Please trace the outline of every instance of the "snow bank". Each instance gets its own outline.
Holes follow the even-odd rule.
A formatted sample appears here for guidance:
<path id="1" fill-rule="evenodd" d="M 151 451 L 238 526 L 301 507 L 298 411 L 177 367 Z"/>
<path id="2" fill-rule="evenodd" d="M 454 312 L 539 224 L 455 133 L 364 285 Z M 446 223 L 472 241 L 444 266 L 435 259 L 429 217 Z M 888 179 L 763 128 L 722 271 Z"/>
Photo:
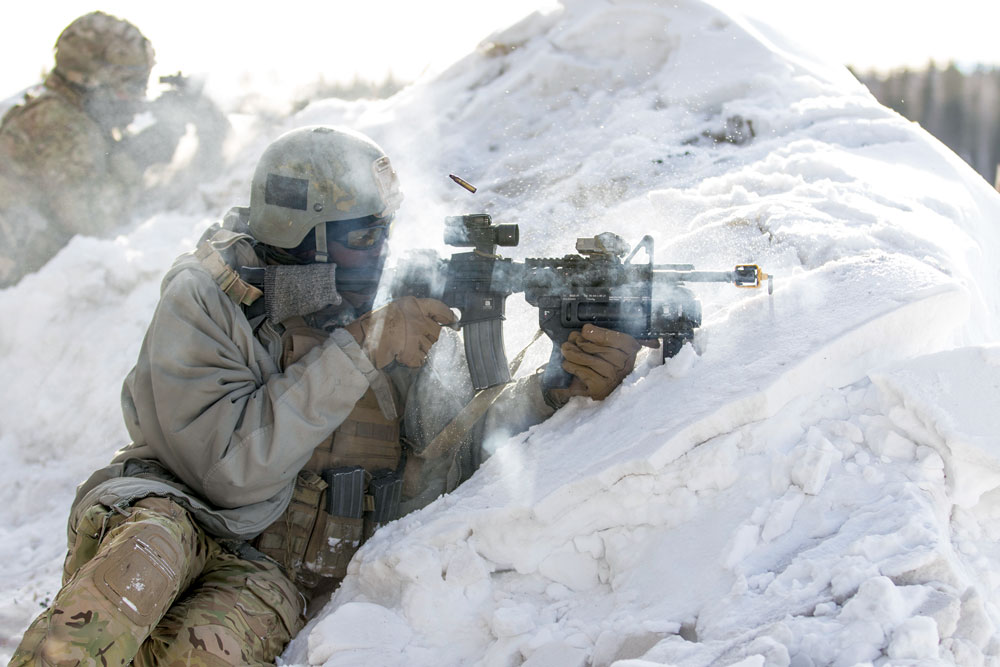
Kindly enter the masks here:
<path id="1" fill-rule="evenodd" d="M 724 286 L 696 286 L 706 318 L 693 343 L 663 367 L 644 360 L 620 390 L 600 404 L 578 399 L 529 432 L 496 442 L 496 453 L 469 483 L 429 507 L 384 528 L 362 549 L 333 601 L 287 649 L 287 665 L 709 665 L 1000 664 L 997 545 L 1000 534 L 1000 449 L 995 434 L 997 335 L 1000 196 L 942 145 L 877 102 L 846 71 L 818 61 L 786 38 L 697 1 L 568 0 L 560 11 L 526 17 L 439 76 L 381 102 L 320 101 L 277 127 L 241 123 L 241 159 L 186 208 L 128 226 L 113 240 L 77 239 L 42 271 L 0 294 L 0 311 L 15 314 L 0 331 L 1 371 L 10 379 L 0 402 L 0 449 L 11 464 L 0 494 L 0 553 L 9 567 L 0 575 L 1 656 L 58 586 L 63 526 L 73 486 L 124 440 L 117 404 L 118 384 L 133 361 L 163 270 L 227 204 L 246 203 L 251 168 L 263 146 L 284 129 L 308 123 L 345 123 L 373 135 L 392 155 L 407 194 L 392 245 L 437 248 L 443 215 L 480 210 L 521 226 L 522 247 L 508 249 L 513 257 L 565 255 L 576 237 L 612 230 L 633 242 L 650 233 L 658 262 L 690 262 L 709 270 L 755 261 L 776 277 L 773 297 Z M 510 298 L 506 336 L 511 358 L 534 334 L 536 314 L 518 297 Z M 480 188 L 475 197 L 451 183 L 446 174 L 456 172 Z M 549 358 L 543 341 L 529 350 L 526 369 Z"/>

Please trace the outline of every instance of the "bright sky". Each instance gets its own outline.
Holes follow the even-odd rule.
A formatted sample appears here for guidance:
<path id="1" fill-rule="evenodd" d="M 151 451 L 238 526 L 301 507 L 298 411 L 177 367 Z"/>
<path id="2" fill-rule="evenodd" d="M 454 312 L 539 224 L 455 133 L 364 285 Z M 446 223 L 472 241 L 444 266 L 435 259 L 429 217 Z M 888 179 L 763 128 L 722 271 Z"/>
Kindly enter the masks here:
<path id="1" fill-rule="evenodd" d="M 793 35 L 817 53 L 863 70 L 871 67 L 886 69 L 904 66 L 923 67 L 933 58 L 939 65 L 953 60 L 962 65 L 982 64 L 1000 66 L 1000 0 L 833 0 L 717 0 L 717 5 L 738 7 L 740 11 L 757 16 Z"/>
<path id="2" fill-rule="evenodd" d="M 330 80 L 351 78 L 353 73 L 379 80 L 391 69 L 400 79 L 413 79 L 429 68 L 441 67 L 462 56 L 495 29 L 509 25 L 536 8 L 550 9 L 558 0 L 355 0 L 256 2 L 220 2 L 184 0 L 165 2 L 52 0 L 21 4 L 7 12 L 0 33 L 0 100 L 37 81 L 52 62 L 52 46 L 61 29 L 78 16 L 98 8 L 134 22 L 152 41 L 157 52 L 157 75 L 177 71 L 211 73 L 213 87 L 228 89 L 239 86 L 239 72 L 247 70 L 291 84 L 316 80 L 321 72 Z M 1000 2 L 993 0 L 863 0 L 717 0 L 758 16 L 794 35 L 824 56 L 861 67 L 922 66 L 931 58 L 943 62 L 1000 64 Z"/>

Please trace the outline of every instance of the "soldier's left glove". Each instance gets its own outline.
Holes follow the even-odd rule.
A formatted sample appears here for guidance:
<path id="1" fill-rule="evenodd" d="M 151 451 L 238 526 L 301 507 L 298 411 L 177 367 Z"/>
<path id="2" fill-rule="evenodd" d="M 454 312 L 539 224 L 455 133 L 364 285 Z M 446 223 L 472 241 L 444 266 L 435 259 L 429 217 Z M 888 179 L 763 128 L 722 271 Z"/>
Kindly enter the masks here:
<path id="1" fill-rule="evenodd" d="M 580 332 L 572 331 L 568 340 L 560 348 L 564 359 L 561 367 L 574 377 L 567 388 L 553 388 L 548 390 L 549 397 L 555 405 L 564 405 L 572 396 L 588 396 L 596 400 L 604 400 L 634 368 L 637 353 L 643 345 L 653 346 L 655 342 L 640 342 L 630 335 L 587 324 Z"/>

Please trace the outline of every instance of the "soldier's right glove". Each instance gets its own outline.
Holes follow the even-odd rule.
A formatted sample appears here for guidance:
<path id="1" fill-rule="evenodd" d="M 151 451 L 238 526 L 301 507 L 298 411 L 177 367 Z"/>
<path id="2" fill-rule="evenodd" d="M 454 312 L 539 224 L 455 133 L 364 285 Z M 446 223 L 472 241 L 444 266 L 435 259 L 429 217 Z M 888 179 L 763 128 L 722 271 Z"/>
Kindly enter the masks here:
<path id="1" fill-rule="evenodd" d="M 438 339 L 441 326 L 454 323 L 456 319 L 451 310 L 443 303 L 434 299 L 408 296 L 397 300 L 364 315 L 345 327 L 355 338 L 376 367 L 380 369 L 395 361 L 410 367 L 419 367 L 425 362 L 432 345 Z"/>
<path id="2" fill-rule="evenodd" d="M 571 332 L 568 341 L 562 344 L 560 349 L 564 358 L 562 368 L 574 377 L 567 388 L 548 388 L 548 397 L 555 406 L 561 406 L 574 396 L 588 396 L 596 400 L 603 400 L 615 389 L 634 368 L 637 353 L 643 345 L 652 345 L 653 341 L 641 342 L 627 334 L 587 324 L 579 331 Z"/>

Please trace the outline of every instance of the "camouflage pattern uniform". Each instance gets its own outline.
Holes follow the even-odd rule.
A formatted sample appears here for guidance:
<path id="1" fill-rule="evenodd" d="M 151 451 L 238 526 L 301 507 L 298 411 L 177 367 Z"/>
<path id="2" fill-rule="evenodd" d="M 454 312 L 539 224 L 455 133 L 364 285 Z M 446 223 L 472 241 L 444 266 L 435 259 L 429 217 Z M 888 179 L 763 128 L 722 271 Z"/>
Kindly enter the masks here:
<path id="1" fill-rule="evenodd" d="M 28 628 L 11 664 L 124 664 L 134 655 L 135 664 L 272 664 L 291 636 L 302 627 L 305 597 L 317 608 L 338 583 L 363 538 L 345 552 L 328 539 L 347 527 L 330 520 L 310 462 L 322 459 L 325 466 L 363 461 L 345 458 L 340 443 L 358 444 L 379 439 L 375 431 L 393 434 L 378 451 L 397 464 L 401 431 L 408 450 L 401 505 L 403 513 L 420 508 L 469 477 L 478 465 L 483 434 L 495 427 L 514 433 L 551 415 L 535 376 L 519 381 L 497 401 L 477 427 L 446 451 L 427 455 L 428 445 L 473 395 L 463 348 L 450 331 L 434 347 L 442 363 L 417 369 L 396 367 L 387 374 L 401 403 L 397 420 L 374 423 L 362 413 L 377 413 L 372 364 L 353 337 L 342 328 L 316 332 L 314 344 L 289 354 L 288 340 L 267 322 L 247 315 L 245 292 L 231 267 L 263 266 L 246 233 L 247 209 L 235 209 L 224 224 L 207 231 L 197 252 L 181 256 L 164 279 L 161 298 L 138 358 L 123 390 L 123 412 L 133 442 L 79 488 L 70 517 L 66 583 L 51 607 Z M 313 567 L 299 550 L 319 542 L 330 546 L 318 559 L 330 567 Z M 368 534 L 367 518 L 352 529 Z M 253 541 L 263 534 L 286 539 Z"/>
<path id="2" fill-rule="evenodd" d="M 64 585 L 51 606 L 29 627 L 10 665 L 122 665 L 131 662 L 136 665 L 268 665 L 300 627 L 300 603 L 290 582 L 272 562 L 245 560 L 225 551 L 199 527 L 182 507 L 166 498 L 144 498 L 122 513 L 96 504 L 82 515 L 75 544 L 69 550 L 64 568 Z"/>
<path id="3" fill-rule="evenodd" d="M 0 288 L 14 284 L 24 275 L 40 268 L 76 234 L 101 235 L 124 223 L 139 194 L 145 168 L 154 163 L 169 161 L 185 128 L 177 124 L 156 124 L 133 138 L 122 131 L 141 107 L 154 55 L 148 41 L 132 24 L 96 11 L 78 19 L 65 29 L 56 45 L 56 65 L 42 85 L 26 92 L 20 103 L 7 111 L 0 122 Z"/>
<path id="4" fill-rule="evenodd" d="M 128 153 L 117 149 L 116 143 L 106 131 L 83 110 L 81 96 L 51 74 L 44 90 L 8 112 L 0 125 L 0 286 L 14 284 L 22 276 L 38 269 L 53 256 L 77 233 L 99 235 L 123 223 L 124 215 L 134 203 L 142 173 Z"/>

